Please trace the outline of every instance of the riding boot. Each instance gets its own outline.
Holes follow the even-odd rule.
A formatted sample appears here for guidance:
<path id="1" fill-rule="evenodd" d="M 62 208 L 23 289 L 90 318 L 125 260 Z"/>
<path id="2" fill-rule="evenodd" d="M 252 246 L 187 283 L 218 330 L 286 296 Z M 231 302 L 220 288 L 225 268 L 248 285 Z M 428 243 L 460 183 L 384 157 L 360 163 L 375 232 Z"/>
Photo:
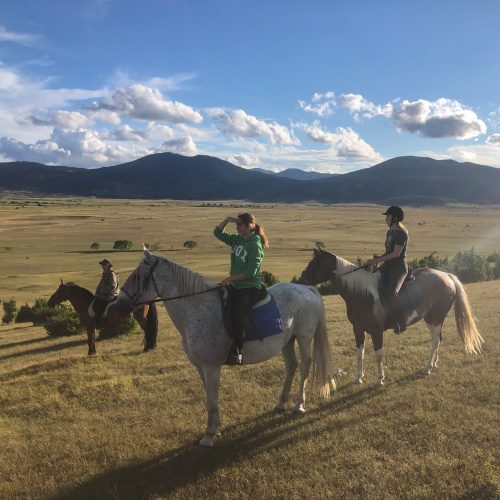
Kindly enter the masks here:
<path id="1" fill-rule="evenodd" d="M 242 353 L 240 349 L 236 346 L 236 343 L 233 343 L 231 350 L 227 359 L 225 363 L 226 365 L 237 366 L 242 365 Z"/>
<path id="2" fill-rule="evenodd" d="M 395 299 L 396 299 L 393 303 L 391 317 L 394 328 L 393 330 L 397 335 L 401 335 L 406 329 L 406 321 L 404 317 L 404 313 L 398 300 L 397 301 L 398 297 L 396 295 Z"/>

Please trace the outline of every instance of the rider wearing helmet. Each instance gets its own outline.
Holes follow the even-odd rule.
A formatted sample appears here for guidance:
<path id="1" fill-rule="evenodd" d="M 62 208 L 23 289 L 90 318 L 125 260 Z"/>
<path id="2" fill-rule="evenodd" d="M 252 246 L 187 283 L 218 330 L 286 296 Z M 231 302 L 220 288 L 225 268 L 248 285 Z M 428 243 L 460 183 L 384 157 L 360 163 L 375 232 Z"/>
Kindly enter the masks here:
<path id="1" fill-rule="evenodd" d="M 408 272 L 408 267 L 405 260 L 409 237 L 407 229 L 401 224 L 404 219 L 404 212 L 399 206 L 391 206 L 382 214 L 386 216 L 386 223 L 389 227 L 386 237 L 385 246 L 385 253 L 380 256 L 375 255 L 367 261 L 367 265 L 383 263 L 380 269 L 385 290 L 390 307 L 389 316 L 390 320 L 394 325 L 394 329 L 395 333 L 400 334 L 405 331 L 406 327 L 400 302 L 398 299 L 398 293 Z"/>

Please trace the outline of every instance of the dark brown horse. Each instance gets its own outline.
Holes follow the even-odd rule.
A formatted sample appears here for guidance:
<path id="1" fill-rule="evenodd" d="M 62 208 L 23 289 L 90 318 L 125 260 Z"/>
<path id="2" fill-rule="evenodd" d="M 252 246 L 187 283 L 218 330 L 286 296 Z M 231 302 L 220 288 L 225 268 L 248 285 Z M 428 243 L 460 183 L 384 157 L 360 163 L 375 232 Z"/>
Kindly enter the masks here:
<path id="1" fill-rule="evenodd" d="M 89 307 L 95 297 L 90 291 L 75 284 L 70 282 L 64 283 L 61 279 L 61 283 L 56 291 L 50 298 L 48 302 L 49 307 L 53 307 L 56 305 L 68 300 L 75 310 L 86 330 L 88 338 L 88 355 L 96 354 L 95 341 L 95 337 L 96 327 L 94 318 L 89 315 Z M 157 310 L 154 302 L 150 304 L 143 305 L 134 310 L 133 315 L 138 322 L 145 334 L 145 343 L 144 352 L 156 348 L 156 343 L 158 327 L 158 323 Z M 99 328 L 108 327 L 113 327 L 118 325 L 127 319 L 128 315 L 119 314 L 112 305 L 97 327 Z"/>
<path id="2" fill-rule="evenodd" d="M 352 323 L 357 347 L 357 368 L 354 383 L 361 384 L 363 377 L 363 364 L 365 340 L 365 331 L 371 335 L 378 368 L 377 385 L 383 385 L 385 377 L 382 364 L 383 344 L 383 330 L 393 327 L 387 323 L 388 315 L 385 303 L 381 299 L 380 272 L 370 273 L 339 257 L 326 251 L 315 248 L 313 258 L 301 275 L 300 282 L 306 284 L 316 284 L 330 280 L 346 303 L 348 320 Z M 432 368 L 437 366 L 439 348 L 443 322 L 454 303 L 456 324 L 460 338 L 464 341 L 466 353 L 480 353 L 483 340 L 477 328 L 472 315 L 467 295 L 460 281 L 455 275 L 430 268 L 421 268 L 414 271 L 415 279 L 404 285 L 399 294 L 401 302 L 404 306 L 406 326 L 424 319 L 431 334 L 432 340 L 431 354 L 425 366 L 421 371 L 421 375 L 430 375 Z"/>

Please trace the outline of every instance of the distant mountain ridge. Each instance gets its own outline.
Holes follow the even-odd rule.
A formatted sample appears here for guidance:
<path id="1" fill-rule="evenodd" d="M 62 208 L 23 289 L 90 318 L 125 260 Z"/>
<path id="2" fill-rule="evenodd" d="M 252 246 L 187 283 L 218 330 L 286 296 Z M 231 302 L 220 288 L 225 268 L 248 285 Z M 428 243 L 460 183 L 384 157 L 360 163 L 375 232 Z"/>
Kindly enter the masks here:
<path id="1" fill-rule="evenodd" d="M 277 173 L 265 169 L 259 168 L 254 168 L 251 170 L 263 173 L 268 174 L 299 180 L 310 180 L 322 178 L 327 178 L 340 174 L 332 174 L 322 173 L 314 171 L 305 171 L 300 169 L 294 168 L 289 168 Z"/>
<path id="2" fill-rule="evenodd" d="M 490 204 L 500 204 L 500 169 L 469 163 L 461 163 L 451 160 L 438 160 L 422 157 L 397 157 L 368 168 L 345 174 L 309 180 L 300 180 L 241 168 L 218 158 L 200 155 L 193 157 L 188 157 L 171 153 L 159 153 L 122 164 L 90 170 L 81 168 L 46 165 L 28 162 L 14 162 L 0 163 L 0 192 L 8 191 L 25 192 L 41 195 L 64 195 L 93 196 L 105 198 L 184 199 L 211 200 L 236 199 L 264 202 L 290 202 L 313 201 L 325 203 L 354 203 L 365 202 L 387 204 L 420 205 L 455 203 Z"/>

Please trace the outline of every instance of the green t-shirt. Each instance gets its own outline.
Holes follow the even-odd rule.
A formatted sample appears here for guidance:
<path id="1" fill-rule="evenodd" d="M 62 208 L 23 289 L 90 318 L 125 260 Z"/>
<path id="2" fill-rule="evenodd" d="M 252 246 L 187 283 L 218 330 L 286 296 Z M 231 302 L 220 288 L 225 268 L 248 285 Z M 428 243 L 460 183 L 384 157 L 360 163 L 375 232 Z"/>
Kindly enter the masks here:
<path id="1" fill-rule="evenodd" d="M 262 277 L 260 272 L 260 268 L 264 255 L 261 239 L 259 235 L 252 235 L 245 239 L 238 234 L 226 232 L 222 229 L 215 227 L 214 234 L 218 239 L 231 247 L 231 260 L 230 275 L 233 276 L 241 273 L 245 273 L 246 279 L 232 282 L 232 286 L 236 288 L 249 288 L 253 287 L 258 288 L 262 288 Z"/>

